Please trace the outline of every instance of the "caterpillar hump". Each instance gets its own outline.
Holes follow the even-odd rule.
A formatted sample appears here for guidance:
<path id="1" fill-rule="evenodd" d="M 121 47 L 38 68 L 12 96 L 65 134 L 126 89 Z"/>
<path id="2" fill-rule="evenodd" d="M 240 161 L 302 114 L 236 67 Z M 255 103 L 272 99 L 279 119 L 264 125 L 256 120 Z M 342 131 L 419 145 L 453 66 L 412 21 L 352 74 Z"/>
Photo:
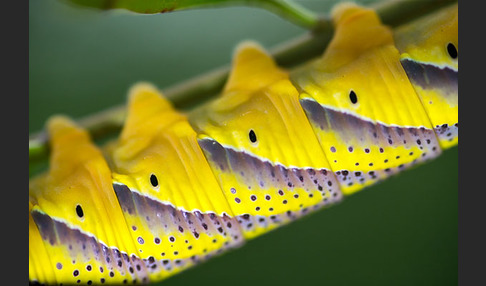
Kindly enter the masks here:
<path id="1" fill-rule="evenodd" d="M 449 148 L 458 144 L 458 4 L 448 7 L 435 14 L 424 17 L 407 25 L 398 28 L 394 35 L 397 47 L 401 53 L 400 60 L 429 117 L 442 149 Z"/>
<path id="2" fill-rule="evenodd" d="M 213 101 L 189 114 L 189 120 L 199 134 L 199 142 L 235 215 L 239 216 L 245 236 L 250 238 L 293 220 L 313 210 L 340 200 L 341 196 L 336 179 L 298 101 L 298 92 L 289 80 L 288 74 L 277 66 L 272 58 L 260 47 L 253 44 L 240 47 L 235 55 L 229 79 L 222 95 Z M 240 84 L 249 81 L 248 85 Z"/>
<path id="3" fill-rule="evenodd" d="M 280 68 L 266 51 L 255 42 L 245 42 L 235 50 L 231 72 L 221 96 L 186 114 L 177 111 L 152 84 L 139 83 L 128 94 L 128 116 L 119 138 L 100 149 L 91 142 L 87 133 L 66 117 L 53 117 L 48 123 L 52 151 L 49 171 L 29 183 L 29 280 L 50 284 L 104 283 L 115 284 L 159 281 L 218 254 L 243 244 L 246 239 L 250 239 L 290 222 L 310 212 L 340 201 L 343 195 L 350 194 L 411 166 L 438 156 L 442 149 L 457 144 L 457 5 L 394 31 L 383 25 L 374 11 L 351 4 L 341 4 L 332 13 L 336 31 L 331 43 L 320 58 L 292 72 Z"/>
<path id="4" fill-rule="evenodd" d="M 290 76 L 299 89 L 301 102 L 331 166 L 338 178 L 342 191 L 346 194 L 352 193 L 413 165 L 438 156 L 441 150 L 429 116 L 400 62 L 400 53 L 394 44 L 391 30 L 383 25 L 374 11 L 352 5 L 346 5 L 333 14 L 340 19 L 335 20 L 335 35 L 322 57 L 306 69 Z"/>
<path id="5" fill-rule="evenodd" d="M 51 140 L 51 158 L 49 172 L 31 181 L 29 185 L 29 246 L 33 251 L 28 280 L 51 284 L 100 283 L 104 281 L 108 283 L 122 283 L 124 279 L 141 281 L 147 278 L 144 270 L 132 274 L 127 270 L 131 267 L 140 267 L 141 261 L 132 255 L 137 252 L 111 184 L 111 172 L 100 150 L 91 142 L 87 132 L 65 117 L 54 117 L 48 121 L 48 129 Z"/>

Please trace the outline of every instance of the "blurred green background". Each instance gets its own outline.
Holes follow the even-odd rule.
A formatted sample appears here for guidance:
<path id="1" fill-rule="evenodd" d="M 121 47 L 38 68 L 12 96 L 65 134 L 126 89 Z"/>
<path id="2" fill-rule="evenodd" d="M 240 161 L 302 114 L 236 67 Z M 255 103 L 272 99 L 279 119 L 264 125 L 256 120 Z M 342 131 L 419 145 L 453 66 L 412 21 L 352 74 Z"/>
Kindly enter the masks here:
<path id="1" fill-rule="evenodd" d="M 457 146 L 432 162 L 413 169 L 345 199 L 343 203 L 316 213 L 247 243 L 244 247 L 216 258 L 164 281 L 163 285 L 316 285 L 456 285 L 458 277 L 458 149 Z M 241 7 L 195 10 L 153 15 L 138 15 L 122 11 L 106 12 L 75 7 L 59 0 L 29 0 L 29 134 L 41 130 L 47 118 L 52 114 L 63 113 L 76 119 L 124 102 L 128 88 L 134 83 L 141 80 L 152 82 L 162 89 L 178 82 L 229 63 L 234 47 L 243 40 L 252 39 L 269 48 L 307 32 L 265 10 Z M 316 11 L 326 13 L 336 1 L 299 1 L 299 3 Z M 366 4 L 376 1 L 355 1 Z"/>

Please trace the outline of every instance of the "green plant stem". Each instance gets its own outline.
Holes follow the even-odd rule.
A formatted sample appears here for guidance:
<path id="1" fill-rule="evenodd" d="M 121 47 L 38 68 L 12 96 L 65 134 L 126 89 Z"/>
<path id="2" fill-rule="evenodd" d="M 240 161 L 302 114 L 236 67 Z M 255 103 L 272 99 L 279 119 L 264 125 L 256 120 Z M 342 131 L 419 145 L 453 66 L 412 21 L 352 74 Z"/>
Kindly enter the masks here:
<path id="1" fill-rule="evenodd" d="M 170 0 L 172 1 L 152 0 L 137 1 L 129 0 L 66 0 L 81 6 L 105 10 L 118 9 L 123 9 L 138 13 L 146 14 L 165 13 L 192 9 L 237 6 L 251 6 L 266 9 L 290 21 L 307 29 L 313 29 L 318 23 L 318 16 L 311 11 L 299 5 L 291 0 Z"/>
<path id="2" fill-rule="evenodd" d="M 177 109 L 187 110 L 202 103 L 215 96 L 221 91 L 228 76 L 230 66 L 225 66 L 165 89 L 164 93 Z M 285 68 L 292 68 L 320 55 L 331 39 L 333 31 L 329 20 L 321 18 L 314 31 L 283 44 L 270 51 L 279 65 Z M 457 1 L 451 0 L 419 1 L 413 0 L 399 0 L 378 5 L 375 8 L 385 24 L 395 27 L 417 18 L 446 5 Z M 124 105 L 120 105 L 83 118 L 78 121 L 79 125 L 88 130 L 94 140 L 101 140 L 118 133 L 123 125 L 126 113 Z M 46 159 L 49 153 L 48 144 L 48 138 L 44 130 L 29 136 L 29 165 Z"/>

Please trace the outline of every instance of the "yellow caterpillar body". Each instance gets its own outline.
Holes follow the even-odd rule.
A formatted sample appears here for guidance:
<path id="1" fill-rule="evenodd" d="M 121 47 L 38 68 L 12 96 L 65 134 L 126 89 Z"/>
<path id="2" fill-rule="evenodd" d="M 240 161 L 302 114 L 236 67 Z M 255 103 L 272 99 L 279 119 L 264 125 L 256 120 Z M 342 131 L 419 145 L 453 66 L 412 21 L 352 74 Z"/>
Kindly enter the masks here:
<path id="1" fill-rule="evenodd" d="M 187 113 L 176 111 L 155 87 L 146 83 L 137 84 L 129 91 L 127 119 L 119 138 L 100 149 L 92 142 L 87 132 L 64 116 L 53 116 L 47 124 L 52 149 L 49 171 L 30 181 L 29 188 L 29 282 L 46 284 L 102 284 L 145 283 L 159 281 L 232 248 L 239 247 L 246 241 L 297 219 L 311 212 L 340 202 L 344 197 L 408 168 L 439 156 L 444 149 L 458 144 L 458 99 L 457 84 L 458 62 L 457 4 L 394 31 L 383 25 L 373 10 L 350 4 L 336 6 L 333 12 L 335 35 L 322 57 L 290 72 L 278 67 L 272 58 L 258 44 L 245 42 L 236 49 L 230 76 L 220 97 Z"/>

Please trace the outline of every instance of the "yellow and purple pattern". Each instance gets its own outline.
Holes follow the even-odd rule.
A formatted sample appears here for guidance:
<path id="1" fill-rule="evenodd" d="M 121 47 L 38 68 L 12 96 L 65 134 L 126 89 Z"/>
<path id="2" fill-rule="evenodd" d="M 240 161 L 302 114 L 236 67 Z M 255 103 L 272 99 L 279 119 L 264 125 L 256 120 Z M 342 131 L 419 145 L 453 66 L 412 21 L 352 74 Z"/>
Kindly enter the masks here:
<path id="1" fill-rule="evenodd" d="M 87 132 L 66 117 L 55 116 L 47 124 L 52 151 L 49 171 L 29 183 L 29 282 L 46 284 L 100 284 L 149 283 L 166 278 L 311 212 L 340 202 L 343 197 L 419 163 L 435 158 L 445 149 L 458 144 L 458 102 L 457 79 L 458 67 L 457 4 L 394 31 L 383 25 L 374 11 L 351 4 L 342 4 L 332 11 L 336 34 L 321 57 L 291 72 L 281 69 L 263 48 L 251 41 L 240 45 L 236 51 L 230 76 L 221 95 L 214 100 L 186 114 L 176 111 L 155 87 L 146 83 L 137 84 L 129 92 L 127 118 L 120 137 L 100 149 L 91 141 Z"/>

